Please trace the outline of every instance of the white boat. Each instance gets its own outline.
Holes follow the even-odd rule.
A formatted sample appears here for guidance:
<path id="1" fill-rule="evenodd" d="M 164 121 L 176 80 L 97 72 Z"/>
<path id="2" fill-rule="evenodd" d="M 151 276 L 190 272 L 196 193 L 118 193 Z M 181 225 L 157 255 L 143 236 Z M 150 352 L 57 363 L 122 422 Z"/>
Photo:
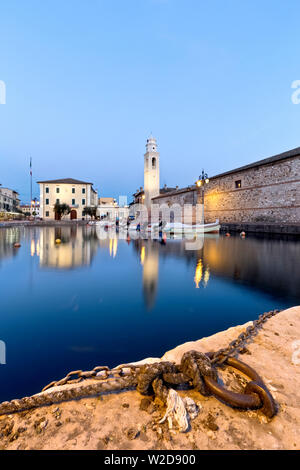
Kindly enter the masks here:
<path id="1" fill-rule="evenodd" d="M 115 227 L 115 222 L 114 222 L 107 220 L 100 220 L 102 221 L 98 221 L 97 220 L 96 225 L 101 227 L 104 228 L 108 229 L 109 228 Z"/>
<path id="2" fill-rule="evenodd" d="M 196 233 L 194 234 L 201 233 L 219 233 L 220 229 L 220 227 L 219 220 L 216 220 L 216 222 L 208 224 L 197 224 L 193 225 L 191 224 L 173 223 L 169 223 L 163 228 L 163 232 L 176 234 L 181 233 L 189 233 L 187 234 Z"/>
<path id="3" fill-rule="evenodd" d="M 159 223 L 148 224 L 147 229 L 148 232 L 156 232 L 160 231 L 165 233 L 176 234 L 183 234 L 212 233 L 219 233 L 220 227 L 219 220 L 216 220 L 216 222 L 208 224 L 199 224 L 191 225 L 193 224 L 173 223 L 168 223 L 163 227 L 159 227 Z M 137 224 L 131 224 L 128 231 L 137 231 Z M 143 228 L 140 229 L 143 231 Z"/>

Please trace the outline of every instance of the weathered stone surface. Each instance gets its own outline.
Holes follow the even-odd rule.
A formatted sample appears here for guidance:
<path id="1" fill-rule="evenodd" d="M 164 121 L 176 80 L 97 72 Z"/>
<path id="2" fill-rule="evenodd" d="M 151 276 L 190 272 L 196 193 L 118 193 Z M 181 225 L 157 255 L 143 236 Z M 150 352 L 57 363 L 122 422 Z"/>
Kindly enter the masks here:
<path id="1" fill-rule="evenodd" d="M 135 391 L 104 394 L 99 397 L 67 402 L 37 409 L 0 418 L 1 449 L 174 449 L 300 449 L 299 431 L 300 423 L 300 370 L 300 307 L 294 307 L 279 314 L 268 321 L 251 343 L 247 344 L 247 350 L 252 354 L 244 354 L 240 358 L 254 368 L 262 377 L 276 400 L 278 407 L 278 414 L 270 421 L 259 411 L 240 411 L 226 406 L 213 397 L 204 397 L 193 390 L 179 392 L 182 397 L 189 396 L 195 401 L 201 411 L 191 423 L 191 430 L 187 433 L 170 433 L 166 423 L 160 425 L 156 424 L 165 411 L 158 408 L 158 412 L 151 414 L 146 413 L 140 409 L 142 397 Z M 161 360 L 179 362 L 184 352 L 192 349 L 204 352 L 218 349 L 227 346 L 249 323 L 226 330 L 198 341 L 186 343 L 166 353 Z M 247 380 L 228 367 L 221 373 L 224 384 L 237 392 L 243 388 Z M 57 413 L 64 419 L 57 420 Z M 48 424 L 41 428 L 43 421 Z M 130 408 L 122 407 L 126 403 Z"/>
<path id="2" fill-rule="evenodd" d="M 222 224 L 238 222 L 300 224 L 300 155 L 294 157 L 244 170 L 218 176 L 211 178 L 208 185 L 205 185 L 204 211 L 206 222 L 212 222 L 219 219 Z M 154 203 L 171 205 L 176 204 L 194 204 L 197 199 L 196 189 L 186 188 L 174 192 L 165 194 L 153 199 Z M 236 187 L 236 182 L 240 182 L 241 187 Z"/>

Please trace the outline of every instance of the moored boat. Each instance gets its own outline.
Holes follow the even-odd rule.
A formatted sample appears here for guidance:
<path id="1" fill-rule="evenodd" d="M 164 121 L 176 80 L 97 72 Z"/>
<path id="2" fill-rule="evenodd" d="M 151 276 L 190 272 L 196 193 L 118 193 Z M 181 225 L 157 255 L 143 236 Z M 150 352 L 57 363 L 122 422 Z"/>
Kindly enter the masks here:
<path id="1" fill-rule="evenodd" d="M 176 234 L 181 233 L 189 233 L 187 234 L 193 233 L 197 234 L 198 233 L 219 233 L 220 229 L 220 227 L 219 220 L 216 220 L 216 222 L 208 224 L 196 224 L 192 225 L 192 224 L 173 223 L 169 223 L 163 228 L 163 232 Z"/>

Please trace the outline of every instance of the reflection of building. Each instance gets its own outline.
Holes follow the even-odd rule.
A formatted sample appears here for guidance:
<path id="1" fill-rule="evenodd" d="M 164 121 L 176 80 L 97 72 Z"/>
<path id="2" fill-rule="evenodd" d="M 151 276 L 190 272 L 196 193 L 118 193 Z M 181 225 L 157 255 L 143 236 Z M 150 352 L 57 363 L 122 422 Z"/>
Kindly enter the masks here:
<path id="1" fill-rule="evenodd" d="M 145 254 L 143 263 L 143 288 L 146 306 L 150 310 L 154 305 L 157 293 L 158 278 L 159 266 L 159 248 L 156 246 L 149 246 L 145 245 Z"/>
<path id="2" fill-rule="evenodd" d="M 300 264 L 294 261 L 300 259 L 300 248 L 299 241 L 291 241 L 266 239 L 248 238 L 246 245 L 241 237 L 233 237 L 229 238 L 221 237 L 216 240 L 205 239 L 204 250 L 204 260 L 209 266 L 212 275 L 234 280 L 260 290 L 269 292 L 275 295 L 291 295 L 300 298 Z"/>
<path id="3" fill-rule="evenodd" d="M 204 267 L 202 258 L 199 258 L 196 266 L 194 279 L 195 285 L 196 288 L 200 288 L 200 284 L 204 287 L 206 287 L 208 283 L 210 277 L 210 273 L 209 266 L 205 266 Z"/>
<path id="4" fill-rule="evenodd" d="M 294 261 L 300 259 L 300 245 L 298 241 L 263 238 L 249 238 L 245 240 L 239 237 L 222 237 L 211 235 L 205 237 L 203 249 L 198 251 L 186 250 L 184 241 L 170 240 L 162 248 L 158 242 L 153 242 L 156 248 L 161 248 L 159 255 L 163 258 L 180 258 L 194 267 L 194 276 L 191 280 L 195 286 L 206 286 L 210 278 L 220 278 L 235 281 L 264 292 L 269 292 L 275 296 L 293 296 L 296 302 L 300 302 L 300 264 Z"/>
<path id="5" fill-rule="evenodd" d="M 83 227 L 72 226 L 70 227 L 45 227 L 40 232 L 40 237 L 38 241 L 39 245 L 38 245 L 40 261 L 40 266 L 45 267 L 49 267 L 61 269 L 68 269 L 91 264 L 92 259 L 97 250 L 98 244 L 97 238 L 94 236 L 94 232 L 89 232 Z M 61 243 L 56 245 L 55 241 L 56 239 L 60 239 Z"/>
<path id="6" fill-rule="evenodd" d="M 294 304 L 300 301 L 300 264 L 294 261 L 300 259 L 300 243 L 296 240 L 285 240 L 249 238 L 245 240 L 239 237 L 222 237 L 211 235 L 205 237 L 204 246 L 200 251 L 185 250 L 185 241 L 179 240 L 168 240 L 167 244 L 163 246 L 156 241 L 135 240 L 134 245 L 139 254 L 142 263 L 144 267 L 143 280 L 145 302 L 150 309 L 154 305 L 157 290 L 159 257 L 163 259 L 180 259 L 191 267 L 190 283 L 197 288 L 209 287 L 211 279 L 217 278 L 238 283 L 281 298 L 285 296 L 294 298 Z"/>
<path id="7" fill-rule="evenodd" d="M 64 203 L 70 206 L 71 210 L 70 215 L 66 216 L 71 219 L 83 218 L 83 209 L 86 207 L 96 207 L 98 203 L 98 197 L 97 193 L 93 188 L 93 184 L 89 182 L 86 182 L 70 178 L 62 179 L 43 181 L 37 182 L 40 186 L 40 211 L 41 217 L 47 219 L 55 219 L 54 206 L 57 203 L 63 204 Z"/>
<path id="8" fill-rule="evenodd" d="M 145 302 L 148 309 L 150 310 L 154 305 L 157 293 L 158 278 L 159 270 L 159 243 L 157 243 L 140 239 L 135 240 L 134 246 L 140 253 L 140 261 L 143 267 L 143 289 Z"/>
<path id="9" fill-rule="evenodd" d="M 12 228 L 1 228 L 0 231 L 0 261 L 4 258 L 13 256 L 17 254 L 18 252 L 19 251 L 14 248 L 14 243 L 18 243 L 20 240 L 20 230 L 17 226 Z"/>

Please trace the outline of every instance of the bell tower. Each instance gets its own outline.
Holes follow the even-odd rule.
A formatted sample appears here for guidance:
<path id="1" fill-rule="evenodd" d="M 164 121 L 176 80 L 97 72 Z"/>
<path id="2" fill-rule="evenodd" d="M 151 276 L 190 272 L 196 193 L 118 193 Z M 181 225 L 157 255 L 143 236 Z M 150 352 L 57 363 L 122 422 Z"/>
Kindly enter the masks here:
<path id="1" fill-rule="evenodd" d="M 151 135 L 147 140 L 146 145 L 146 152 L 144 156 L 144 187 L 145 203 L 146 207 L 150 208 L 152 198 L 157 196 L 160 194 L 159 161 L 159 154 L 157 151 L 157 143 L 155 138 Z"/>

